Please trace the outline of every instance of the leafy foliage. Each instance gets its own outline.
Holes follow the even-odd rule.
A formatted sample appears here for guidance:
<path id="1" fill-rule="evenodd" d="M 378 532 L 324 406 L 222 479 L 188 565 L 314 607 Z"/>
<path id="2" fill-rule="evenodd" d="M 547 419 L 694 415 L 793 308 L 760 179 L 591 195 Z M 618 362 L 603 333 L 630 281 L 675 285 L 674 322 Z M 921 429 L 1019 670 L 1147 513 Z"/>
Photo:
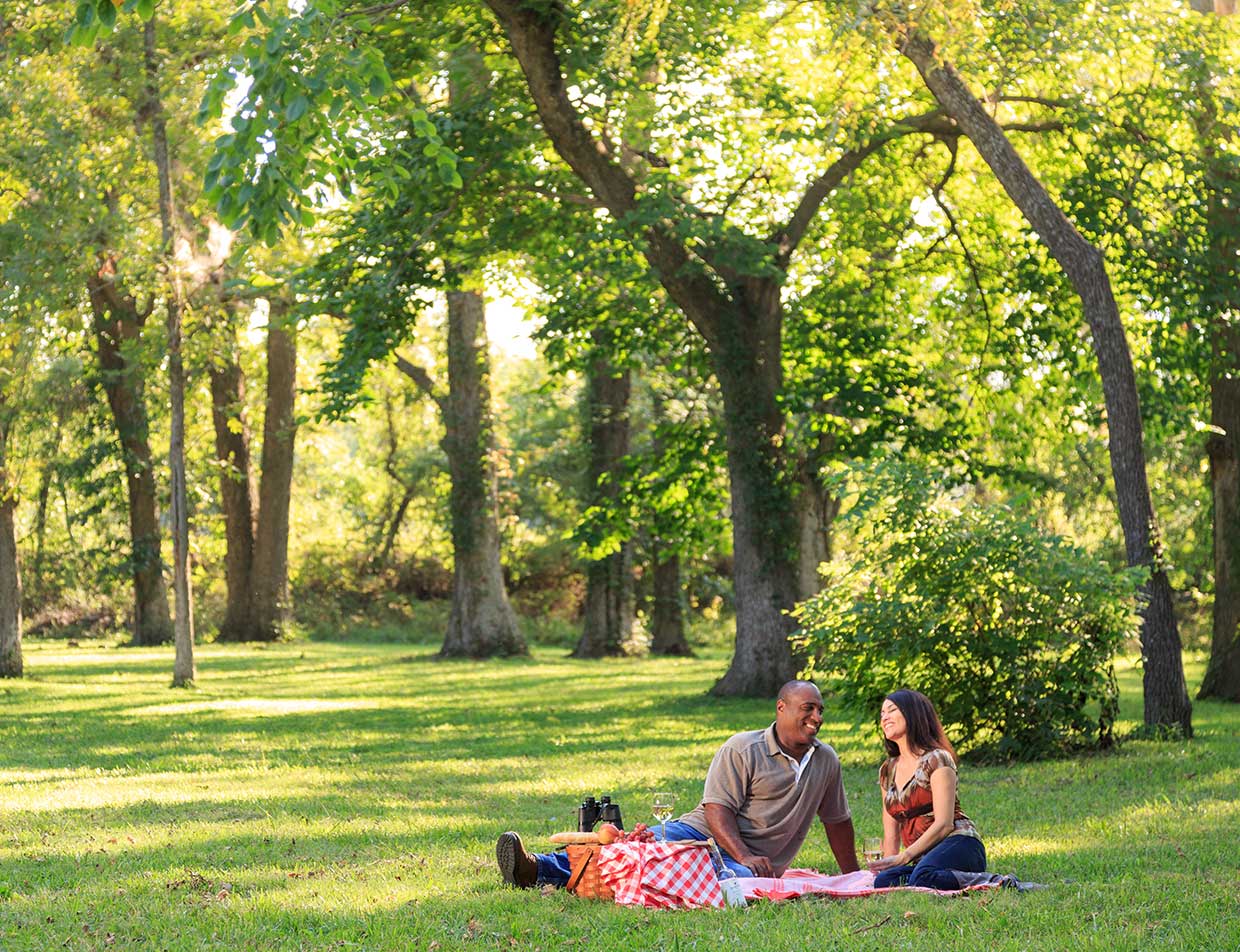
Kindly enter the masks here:
<path id="1" fill-rule="evenodd" d="M 977 504 L 954 507 L 928 472 L 888 463 L 858 476 L 866 483 L 848 517 L 867 521 L 861 549 L 854 562 L 829 566 L 826 590 L 798 606 L 799 644 L 811 653 L 810 672 L 825 674 L 845 705 L 861 717 L 873 715 L 885 694 L 907 685 L 932 696 L 953 738 L 982 757 L 1033 759 L 1091 742 L 1104 747 L 1113 741 L 1116 689 L 1110 662 L 1118 649 L 1138 629 L 1134 603 L 1141 570 L 1112 571 L 1063 538 L 1043 531 L 1031 518 L 1004 506 Z M 838 476 L 842 491 L 848 474 Z M 948 496 L 961 498 L 958 486 Z"/>

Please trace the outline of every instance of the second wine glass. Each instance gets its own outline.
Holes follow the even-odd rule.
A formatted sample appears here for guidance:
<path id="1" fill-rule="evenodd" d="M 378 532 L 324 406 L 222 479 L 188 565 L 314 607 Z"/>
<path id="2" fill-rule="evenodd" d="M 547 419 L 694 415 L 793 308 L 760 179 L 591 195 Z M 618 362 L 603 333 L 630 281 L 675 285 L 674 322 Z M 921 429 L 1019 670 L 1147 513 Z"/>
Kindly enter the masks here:
<path id="1" fill-rule="evenodd" d="M 669 792 L 656 792 L 652 799 L 652 814 L 660 823 L 660 833 L 658 838 L 665 841 L 666 837 L 665 824 L 672 814 L 675 801 L 675 795 Z"/>

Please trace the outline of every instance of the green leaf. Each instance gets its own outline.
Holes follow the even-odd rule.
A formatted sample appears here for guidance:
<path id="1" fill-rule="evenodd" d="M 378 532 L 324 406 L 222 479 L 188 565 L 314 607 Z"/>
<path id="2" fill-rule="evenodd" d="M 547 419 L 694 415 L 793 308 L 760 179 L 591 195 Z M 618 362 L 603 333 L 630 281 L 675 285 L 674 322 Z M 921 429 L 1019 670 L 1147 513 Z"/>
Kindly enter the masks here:
<path id="1" fill-rule="evenodd" d="M 107 31 L 111 31 L 116 22 L 117 16 L 117 12 L 115 7 L 110 0 L 102 0 L 97 6 L 96 11 L 102 26 Z"/>
<path id="2" fill-rule="evenodd" d="M 295 122 L 305 114 L 309 107 L 309 101 L 305 95 L 299 94 L 288 104 L 285 110 L 285 117 L 290 122 Z"/>

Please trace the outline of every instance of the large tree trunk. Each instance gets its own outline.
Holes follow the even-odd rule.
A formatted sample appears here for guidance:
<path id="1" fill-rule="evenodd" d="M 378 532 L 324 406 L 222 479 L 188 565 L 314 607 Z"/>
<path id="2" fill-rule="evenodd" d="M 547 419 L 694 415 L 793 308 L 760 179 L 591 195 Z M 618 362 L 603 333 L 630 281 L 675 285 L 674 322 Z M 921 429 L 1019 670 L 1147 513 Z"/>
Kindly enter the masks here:
<path id="1" fill-rule="evenodd" d="M 134 599 L 133 646 L 165 644 L 172 641 L 173 633 L 161 558 L 155 482 L 149 443 L 149 423 L 144 401 L 143 369 L 125 352 L 138 344 L 148 311 L 140 311 L 133 299 L 116 288 L 116 262 L 110 256 L 99 255 L 99 268 L 87 281 L 94 322 L 98 356 L 102 380 L 121 445 L 128 493 Z"/>
<path id="2" fill-rule="evenodd" d="M 620 462 L 629 452 L 631 427 L 630 423 L 631 373 L 628 369 L 615 370 L 596 340 L 596 349 L 589 368 L 585 401 L 590 449 L 586 491 L 587 505 L 609 506 L 619 495 Z M 632 636 L 635 613 L 632 540 L 626 537 L 620 544 L 618 550 L 587 565 L 587 580 L 582 633 L 572 655 L 581 658 L 596 658 L 623 654 Z"/>
<path id="3" fill-rule="evenodd" d="M 267 374 L 266 404 L 259 490 L 259 506 L 252 567 L 252 586 L 248 641 L 275 641 L 282 635 L 288 616 L 288 535 L 295 438 L 296 350 L 295 329 L 287 319 L 287 307 L 280 299 L 270 300 L 266 356 Z"/>
<path id="4" fill-rule="evenodd" d="M 189 537 L 185 459 L 184 455 L 185 417 L 184 399 L 185 379 L 182 351 L 182 289 L 175 253 L 175 210 L 165 116 L 159 90 L 159 77 L 155 43 L 156 18 L 153 14 L 144 26 L 144 69 L 146 77 L 146 113 L 152 124 L 153 148 L 158 180 L 162 243 L 161 255 L 167 274 L 168 287 L 165 301 L 167 325 L 170 387 L 170 437 L 169 456 L 175 614 L 175 652 L 173 687 L 191 685 L 195 677 L 193 654 L 194 633 L 192 592 L 189 573 Z"/>
<path id="5" fill-rule="evenodd" d="M 1240 210 L 1235 201 L 1240 192 L 1240 180 L 1225 148 L 1237 140 L 1235 128 L 1220 120 L 1213 90 L 1208 80 L 1197 85 L 1202 107 L 1196 123 L 1206 169 L 1207 217 L 1211 279 L 1203 294 L 1211 343 L 1210 391 L 1212 433 L 1207 443 L 1213 501 L 1214 591 L 1211 649 L 1207 669 L 1197 696 L 1240 702 L 1240 332 L 1233 317 L 1240 312 Z M 1214 12 L 1234 13 L 1219 3 Z"/>
<path id="6" fill-rule="evenodd" d="M 715 695 L 775 696 L 782 685 L 797 674 L 798 666 L 788 638 L 795 627 L 787 611 L 795 604 L 797 572 L 796 527 L 784 442 L 785 420 L 778 399 L 782 376 L 778 288 L 750 315 L 725 315 L 725 328 L 712 352 L 723 398 L 732 511 L 737 638 L 735 652 L 727 673 L 711 688 Z"/>
<path id="7" fill-rule="evenodd" d="M 0 420 L 0 678 L 19 677 L 23 674 L 21 588 L 14 518 L 17 499 L 17 489 L 8 470 L 7 455 L 8 425 Z"/>
<path id="8" fill-rule="evenodd" d="M 220 497 L 225 527 L 225 574 L 227 597 L 225 615 L 218 634 L 218 640 L 233 642 L 249 638 L 249 614 L 252 597 L 251 585 L 254 551 L 256 511 L 254 477 L 251 464 L 249 426 L 245 411 L 245 381 L 236 350 L 235 328 L 230 323 L 227 328 L 226 351 L 209 367 L 209 373 L 217 460 L 220 472 Z"/>
<path id="9" fill-rule="evenodd" d="M 527 649 L 506 593 L 500 557 L 496 479 L 489 382 L 489 361 L 484 302 L 479 292 L 453 291 L 448 293 L 448 327 L 449 393 L 442 405 L 445 430 L 443 446 L 449 462 L 451 481 L 450 499 L 454 565 L 452 603 L 447 633 L 440 652 L 442 656 L 475 658 L 526 653 Z"/>
<path id="10" fill-rule="evenodd" d="M 1111 464 L 1121 524 L 1124 532 L 1128 565 L 1147 567 L 1151 575 L 1144 589 L 1146 604 L 1141 632 L 1144 675 L 1145 724 L 1174 727 L 1191 737 L 1191 707 L 1183 674 L 1182 650 L 1172 606 L 1171 587 L 1155 548 L 1156 525 L 1147 480 L 1140 409 L 1130 352 L 1101 252 L 1083 238 L 1017 154 L 1004 133 L 952 66 L 939 58 L 933 41 L 914 32 L 898 36 L 899 49 L 916 67 L 945 112 L 958 123 L 1063 270 L 1079 297 L 1091 332 L 1106 404 Z"/>

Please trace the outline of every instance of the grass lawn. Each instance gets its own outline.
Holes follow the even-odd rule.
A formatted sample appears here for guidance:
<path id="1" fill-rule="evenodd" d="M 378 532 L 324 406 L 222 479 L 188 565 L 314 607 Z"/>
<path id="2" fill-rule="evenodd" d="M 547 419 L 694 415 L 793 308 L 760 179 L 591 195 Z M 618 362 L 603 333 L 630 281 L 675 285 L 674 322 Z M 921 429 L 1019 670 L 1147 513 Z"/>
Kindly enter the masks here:
<path id="1" fill-rule="evenodd" d="M 1015 767 L 963 769 L 961 802 L 985 835 L 992 868 L 1052 885 L 1042 893 L 992 892 L 955 899 L 902 894 L 847 901 L 807 900 L 724 911 L 650 912 L 502 887 L 493 863 L 494 837 L 510 827 L 538 847 L 546 834 L 574 826 L 574 807 L 585 793 L 611 793 L 622 805 L 627 824 L 644 819 L 652 790 L 673 790 L 685 811 L 695 805 L 712 752 L 732 732 L 769 724 L 774 703 L 706 698 L 727 659 L 574 661 L 545 648 L 528 660 L 476 663 L 434 661 L 433 646 L 297 642 L 264 648 L 208 645 L 199 649 L 199 688 L 170 690 L 171 652 L 33 641 L 24 646 L 29 679 L 0 683 L 0 949 L 562 949 L 1054 949 L 1240 950 L 1240 707 L 1197 703 L 1193 742 L 1130 741 L 1114 754 Z M 876 732 L 829 710 L 821 736 L 839 751 L 859 836 L 879 832 Z M 835 871 L 820 827 L 811 833 L 797 864 Z M 1126 728 L 1140 716 L 1139 671 L 1122 673 Z M 1194 685 L 1201 677 L 1200 658 L 1188 667 Z"/>

